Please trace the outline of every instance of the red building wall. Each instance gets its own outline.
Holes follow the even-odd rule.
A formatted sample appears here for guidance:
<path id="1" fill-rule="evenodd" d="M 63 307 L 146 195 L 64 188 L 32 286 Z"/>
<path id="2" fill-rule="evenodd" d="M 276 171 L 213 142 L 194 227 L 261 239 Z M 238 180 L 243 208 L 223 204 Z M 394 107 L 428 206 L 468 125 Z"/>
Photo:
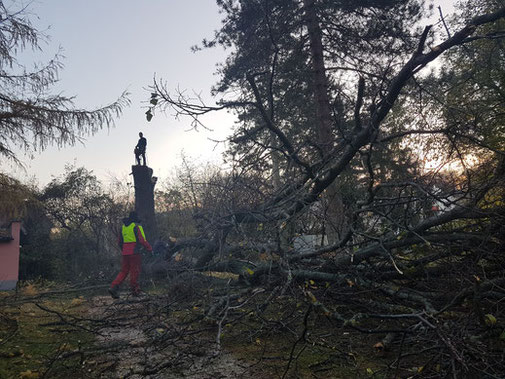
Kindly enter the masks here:
<path id="1" fill-rule="evenodd" d="M 13 221 L 10 226 L 12 239 L 11 241 L 0 241 L 0 290 L 8 290 L 15 289 L 18 280 L 19 270 L 20 235 L 21 225 L 20 221 Z"/>

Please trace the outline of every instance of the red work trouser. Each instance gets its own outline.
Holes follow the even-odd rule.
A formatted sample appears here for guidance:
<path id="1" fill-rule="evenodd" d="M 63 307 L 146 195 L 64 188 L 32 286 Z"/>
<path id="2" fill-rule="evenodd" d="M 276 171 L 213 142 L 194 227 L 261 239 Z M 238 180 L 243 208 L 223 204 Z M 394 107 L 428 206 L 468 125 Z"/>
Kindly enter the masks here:
<path id="1" fill-rule="evenodd" d="M 121 284 L 128 274 L 130 274 L 130 285 L 132 292 L 139 292 L 138 278 L 140 273 L 141 267 L 141 254 L 134 254 L 132 255 L 123 255 L 121 263 L 121 270 L 113 282 L 112 281 L 111 287 L 115 287 Z"/>

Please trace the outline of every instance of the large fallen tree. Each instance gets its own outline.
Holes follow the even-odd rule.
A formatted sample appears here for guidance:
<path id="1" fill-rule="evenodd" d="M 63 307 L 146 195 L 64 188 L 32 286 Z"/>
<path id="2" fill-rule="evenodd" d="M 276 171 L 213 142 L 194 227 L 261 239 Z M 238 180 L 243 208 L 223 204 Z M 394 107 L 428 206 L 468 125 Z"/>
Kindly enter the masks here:
<path id="1" fill-rule="evenodd" d="M 156 80 L 152 87 L 152 102 L 157 108 L 171 107 L 180 115 L 192 116 L 197 128 L 200 116 L 215 110 L 233 109 L 241 119 L 231 140 L 237 169 L 206 185 L 206 193 L 194 208 L 201 237 L 177 243 L 173 251 L 195 253 L 189 265 L 197 270 L 226 269 L 239 272 L 244 282 L 250 285 L 268 285 L 273 294 L 297 283 L 314 310 L 345 327 L 354 327 L 364 332 L 402 335 L 400 351 L 406 338 L 438 341 L 426 352 L 432 375 L 441 370 L 454 376 L 499 375 L 492 365 L 503 367 L 503 356 L 489 361 L 485 356 L 503 329 L 501 321 L 505 314 L 501 301 L 505 297 L 503 255 L 504 186 L 503 113 L 505 103 L 502 41 L 505 9 L 491 1 L 481 1 L 449 24 L 440 10 L 439 30 L 427 25 L 422 31 L 405 22 L 407 16 L 418 22 L 420 13 L 418 1 L 373 1 L 357 5 L 345 2 L 303 1 L 241 2 L 232 0 L 220 2 L 226 16 L 222 29 L 208 45 L 220 44 L 236 48 L 221 71 L 222 79 L 215 91 L 224 95 L 233 90 L 237 97 L 230 101 L 225 97 L 213 107 L 187 98 L 184 93 L 171 94 L 166 83 Z M 309 249 L 299 249 L 294 242 L 299 234 L 318 234 L 324 242 Z M 442 166 L 452 160 L 459 163 L 450 170 L 422 168 L 423 157 Z M 353 298 L 354 307 L 341 311 L 342 291 Z M 424 68 L 444 56 L 444 66 L 430 73 Z M 383 327 L 372 327 L 376 318 L 384 321 Z M 469 17 L 470 9 L 482 12 Z M 481 65 L 486 55 L 488 66 Z M 391 336 L 385 346 L 396 340 Z"/>

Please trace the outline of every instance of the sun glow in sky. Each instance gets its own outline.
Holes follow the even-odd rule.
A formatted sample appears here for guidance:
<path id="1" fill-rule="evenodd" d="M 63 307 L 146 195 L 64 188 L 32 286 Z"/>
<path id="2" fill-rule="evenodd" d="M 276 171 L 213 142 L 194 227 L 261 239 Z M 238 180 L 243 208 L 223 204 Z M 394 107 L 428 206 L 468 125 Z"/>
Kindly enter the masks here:
<path id="1" fill-rule="evenodd" d="M 53 146 L 42 152 L 35 152 L 33 160 L 19 152 L 18 157 L 25 163 L 26 171 L 5 162 L 0 165 L 0 169 L 23 180 L 35 176 L 40 185 L 46 185 L 53 176 L 60 176 L 68 163 L 88 168 L 101 179 L 111 177 L 127 177 L 134 160 L 133 150 L 141 130 L 148 141 L 147 160 L 155 175 L 163 179 L 170 175 L 175 167 L 180 166 L 182 153 L 202 163 L 209 161 L 219 164 L 225 146 L 208 140 L 224 140 L 231 130 L 236 117 L 225 112 L 211 114 L 202 120 L 211 130 L 189 131 L 191 119 L 175 120 L 172 114 L 157 114 L 149 124 L 146 120 L 145 114 L 149 93 L 147 89 L 155 75 L 168 83 L 168 87 L 194 90 L 211 104 L 210 89 L 216 81 L 216 64 L 224 61 L 227 53 L 220 48 L 193 53 L 189 50 L 205 37 L 209 38 L 220 25 L 221 18 L 215 0 L 153 0 L 149 1 L 127 0 L 88 0 L 84 1 L 54 0 L 17 1 L 13 9 L 19 9 L 19 5 L 27 4 L 34 25 L 51 37 L 47 44 L 42 43 L 43 53 L 29 53 L 27 61 L 47 63 L 62 46 L 65 66 L 60 73 L 60 82 L 55 91 L 75 97 L 76 108 L 97 108 L 112 102 L 125 90 L 130 93 L 131 105 L 116 122 L 116 127 L 87 137 L 84 144 L 59 149 Z M 442 5 L 445 14 L 452 12 L 452 0 L 439 0 L 434 2 L 435 6 Z"/>
<path id="2" fill-rule="evenodd" d="M 472 155 L 467 155 L 461 159 L 456 159 L 448 160 L 444 158 L 436 159 L 424 160 L 424 171 L 438 171 L 459 173 L 463 173 L 466 169 L 470 169 L 478 165 L 480 161 L 476 155 L 470 154 Z"/>

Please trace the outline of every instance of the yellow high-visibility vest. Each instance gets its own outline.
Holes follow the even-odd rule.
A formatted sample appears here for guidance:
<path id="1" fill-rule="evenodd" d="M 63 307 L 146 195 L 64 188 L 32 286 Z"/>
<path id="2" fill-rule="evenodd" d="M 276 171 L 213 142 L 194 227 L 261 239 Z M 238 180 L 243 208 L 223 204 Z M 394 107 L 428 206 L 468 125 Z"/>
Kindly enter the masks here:
<path id="1" fill-rule="evenodd" d="M 135 227 L 137 226 L 141 233 L 145 241 L 145 235 L 143 229 L 141 225 L 136 225 L 136 224 L 132 222 L 127 226 L 123 225 L 122 228 L 122 235 L 123 243 L 136 242 L 137 242 L 137 240 L 135 232 Z"/>

